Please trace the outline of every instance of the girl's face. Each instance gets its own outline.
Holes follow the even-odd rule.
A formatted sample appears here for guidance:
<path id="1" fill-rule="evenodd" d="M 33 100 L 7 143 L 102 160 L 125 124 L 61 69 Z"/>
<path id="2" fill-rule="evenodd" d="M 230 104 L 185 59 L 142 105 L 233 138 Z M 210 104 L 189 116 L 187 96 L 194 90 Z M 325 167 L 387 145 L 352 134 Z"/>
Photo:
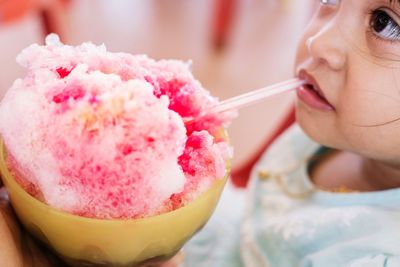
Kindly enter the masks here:
<path id="1" fill-rule="evenodd" d="M 299 44 L 296 60 L 296 74 L 307 80 L 309 84 L 297 90 L 297 100 L 296 109 L 298 122 L 307 134 L 319 143 L 339 149 L 354 152 L 373 159 L 382 161 L 400 166 L 400 5 L 398 0 L 330 0 L 322 1 Z"/>

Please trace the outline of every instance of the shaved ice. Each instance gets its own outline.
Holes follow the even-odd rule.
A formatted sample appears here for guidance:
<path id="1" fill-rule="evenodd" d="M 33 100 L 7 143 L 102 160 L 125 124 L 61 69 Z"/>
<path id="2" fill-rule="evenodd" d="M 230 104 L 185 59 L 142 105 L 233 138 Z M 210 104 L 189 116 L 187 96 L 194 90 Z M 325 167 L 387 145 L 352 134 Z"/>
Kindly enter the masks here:
<path id="1" fill-rule="evenodd" d="M 229 122 L 232 115 L 210 114 L 204 116 L 205 112 L 218 104 L 218 100 L 210 95 L 192 75 L 189 63 L 176 60 L 154 60 L 144 55 L 108 52 L 104 45 L 97 46 L 91 43 L 84 43 L 78 46 L 63 45 L 56 35 L 49 35 L 44 46 L 34 44 L 23 50 L 17 58 L 17 62 L 28 70 L 26 76 L 15 81 L 0 104 L 0 132 L 7 151 L 7 164 L 17 182 L 30 194 L 41 201 L 66 212 L 85 217 L 104 219 L 144 218 L 180 208 L 207 191 L 216 179 L 221 179 L 225 176 L 227 160 L 232 156 L 231 148 L 219 133 Z"/>

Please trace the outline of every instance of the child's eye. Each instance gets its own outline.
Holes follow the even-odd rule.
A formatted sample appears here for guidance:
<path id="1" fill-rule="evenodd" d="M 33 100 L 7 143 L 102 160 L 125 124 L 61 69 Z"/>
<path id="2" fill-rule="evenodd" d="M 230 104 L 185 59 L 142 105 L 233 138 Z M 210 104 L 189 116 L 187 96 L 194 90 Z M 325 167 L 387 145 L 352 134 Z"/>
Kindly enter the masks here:
<path id="1" fill-rule="evenodd" d="M 400 27 L 397 23 L 386 11 L 378 9 L 371 12 L 370 25 L 370 27 L 374 33 L 375 34 L 379 37 L 386 40 L 400 40 Z"/>

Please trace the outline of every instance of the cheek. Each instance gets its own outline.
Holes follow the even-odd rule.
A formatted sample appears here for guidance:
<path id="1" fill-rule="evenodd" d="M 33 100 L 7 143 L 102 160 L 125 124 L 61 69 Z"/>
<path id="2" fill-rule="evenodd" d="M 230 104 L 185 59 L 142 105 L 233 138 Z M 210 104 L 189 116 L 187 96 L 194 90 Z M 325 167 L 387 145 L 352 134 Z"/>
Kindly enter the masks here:
<path id="1" fill-rule="evenodd" d="M 342 149 L 348 150 L 364 156 L 378 160 L 390 161 L 394 159 L 398 159 L 400 156 L 400 139 L 398 138 L 400 135 L 400 123 L 397 122 L 389 125 L 378 127 L 357 127 L 353 126 L 344 128 L 342 134 L 346 141 L 346 143 Z"/>
<path id="2" fill-rule="evenodd" d="M 365 68 L 375 70 L 372 72 L 354 71 L 344 87 L 340 91 L 338 100 L 336 123 L 345 144 L 344 148 L 363 155 L 369 157 L 381 160 L 388 160 L 400 156 L 400 93 L 400 82 L 399 75 L 393 73 L 393 70 L 387 68 L 381 69 L 376 66 L 373 68 L 364 63 L 357 66 L 366 66 Z M 364 77 L 377 77 L 368 79 Z"/>
<path id="3" fill-rule="evenodd" d="M 387 75 L 391 72 L 386 69 L 386 73 L 376 74 L 365 73 L 348 81 L 345 87 L 339 95 L 339 99 L 337 109 L 338 118 L 344 123 L 357 126 L 371 126 L 389 123 L 400 118 L 400 99 L 399 88 L 393 75 Z M 364 83 L 365 77 L 371 77 L 374 76 L 380 79 L 368 79 L 368 83 Z"/>

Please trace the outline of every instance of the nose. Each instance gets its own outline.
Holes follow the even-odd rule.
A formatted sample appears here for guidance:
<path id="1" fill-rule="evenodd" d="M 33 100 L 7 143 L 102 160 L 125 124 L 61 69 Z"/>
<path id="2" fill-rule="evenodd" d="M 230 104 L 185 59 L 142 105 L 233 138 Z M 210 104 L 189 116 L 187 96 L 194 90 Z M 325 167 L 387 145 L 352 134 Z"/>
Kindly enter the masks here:
<path id="1" fill-rule="evenodd" d="M 333 70 L 338 71 L 342 69 L 345 65 L 346 61 L 346 42 L 342 35 L 339 27 L 333 22 L 335 21 L 330 21 L 307 38 L 306 44 L 309 54 L 313 59 L 319 63 L 323 63 Z"/>

